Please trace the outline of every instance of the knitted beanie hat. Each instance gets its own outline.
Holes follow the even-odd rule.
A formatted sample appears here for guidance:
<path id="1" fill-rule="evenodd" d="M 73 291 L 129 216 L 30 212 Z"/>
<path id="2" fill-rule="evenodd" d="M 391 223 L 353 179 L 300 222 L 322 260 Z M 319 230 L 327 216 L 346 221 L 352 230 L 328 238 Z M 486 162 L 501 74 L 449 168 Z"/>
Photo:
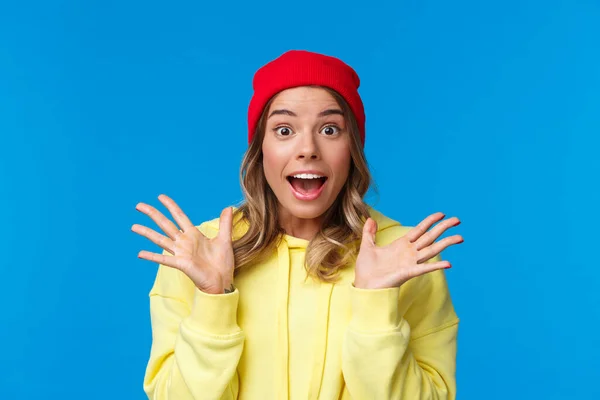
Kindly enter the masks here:
<path id="1" fill-rule="evenodd" d="M 339 59 L 330 56 L 302 50 L 290 50 L 260 68 L 255 74 L 253 80 L 253 88 L 254 92 L 249 105 L 248 114 L 248 144 L 252 141 L 258 121 L 267 102 L 280 91 L 298 86 L 316 85 L 330 88 L 340 94 L 350 106 L 358 125 L 362 144 L 364 147 L 365 139 L 365 116 L 363 104 L 357 90 L 360 84 L 360 80 L 355 70 Z"/>

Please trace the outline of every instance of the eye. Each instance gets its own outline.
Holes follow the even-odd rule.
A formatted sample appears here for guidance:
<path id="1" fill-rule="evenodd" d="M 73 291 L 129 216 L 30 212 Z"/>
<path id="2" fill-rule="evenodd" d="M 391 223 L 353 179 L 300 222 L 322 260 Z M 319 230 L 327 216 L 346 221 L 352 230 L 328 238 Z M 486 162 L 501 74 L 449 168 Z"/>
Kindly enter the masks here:
<path id="1" fill-rule="evenodd" d="M 284 136 L 288 136 L 292 134 L 292 132 L 290 128 L 285 126 L 281 126 L 274 129 L 275 132 L 279 135 Z"/>
<path id="2" fill-rule="evenodd" d="M 327 136 L 332 136 L 340 132 L 340 128 L 334 125 L 327 125 L 320 131 L 323 133 Z"/>

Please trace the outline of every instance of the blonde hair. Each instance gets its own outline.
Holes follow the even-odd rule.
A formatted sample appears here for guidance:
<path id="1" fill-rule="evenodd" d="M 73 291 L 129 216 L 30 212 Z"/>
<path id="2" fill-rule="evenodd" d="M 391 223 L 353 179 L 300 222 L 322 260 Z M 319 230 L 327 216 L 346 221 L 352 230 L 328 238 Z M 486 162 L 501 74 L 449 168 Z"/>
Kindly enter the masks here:
<path id="1" fill-rule="evenodd" d="M 306 250 L 305 265 L 308 275 L 327 282 L 336 281 L 340 269 L 356 258 L 364 223 L 369 215 L 367 205 L 362 199 L 373 182 L 360 139 L 358 125 L 350 108 L 342 96 L 329 88 L 321 87 L 330 93 L 342 109 L 351 141 L 351 164 L 348 179 L 331 207 L 324 213 L 322 225 L 317 234 L 310 240 Z M 267 183 L 262 164 L 262 143 L 266 128 L 266 116 L 273 99 L 266 104 L 258 122 L 255 134 L 243 158 L 240 170 L 240 181 L 245 200 L 236 211 L 233 219 L 244 220 L 248 225 L 248 229 L 243 236 L 233 242 L 236 271 L 260 261 L 279 245 L 285 231 L 280 227 L 278 219 L 278 200 Z"/>

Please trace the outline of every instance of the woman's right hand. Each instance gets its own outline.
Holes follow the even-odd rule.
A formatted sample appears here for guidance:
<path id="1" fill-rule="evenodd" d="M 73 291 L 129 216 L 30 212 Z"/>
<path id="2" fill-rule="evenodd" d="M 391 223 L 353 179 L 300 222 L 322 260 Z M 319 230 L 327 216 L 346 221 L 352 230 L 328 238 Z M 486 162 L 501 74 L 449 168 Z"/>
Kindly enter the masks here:
<path id="1" fill-rule="evenodd" d="M 191 279 L 198 289 L 208 294 L 221 294 L 231 287 L 233 281 L 234 263 L 234 256 L 232 244 L 232 208 L 228 207 L 223 210 L 220 217 L 219 234 L 211 240 L 200 232 L 172 199 L 162 193 L 158 198 L 169 211 L 182 230 L 155 208 L 144 203 L 140 203 L 136 206 L 137 210 L 149 216 L 168 236 L 164 236 L 147 227 L 135 223 L 130 230 L 147 238 L 171 254 L 171 256 L 149 252 L 143 250 L 139 252 L 138 257 L 180 270 Z"/>

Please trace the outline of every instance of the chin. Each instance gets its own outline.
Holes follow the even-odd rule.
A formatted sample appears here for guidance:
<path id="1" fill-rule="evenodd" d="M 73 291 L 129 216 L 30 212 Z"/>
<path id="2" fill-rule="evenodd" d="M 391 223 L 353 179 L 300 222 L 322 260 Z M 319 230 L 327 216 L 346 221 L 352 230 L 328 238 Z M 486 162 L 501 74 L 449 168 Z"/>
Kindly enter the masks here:
<path id="1" fill-rule="evenodd" d="M 309 204 L 305 205 L 292 205 L 285 207 L 294 217 L 302 219 L 314 219 L 318 218 L 325 213 L 327 209 L 324 205 Z"/>
<path id="2" fill-rule="evenodd" d="M 299 200 L 292 196 L 291 198 L 286 199 L 285 203 L 281 203 L 284 209 L 285 209 L 296 218 L 305 219 L 315 219 L 321 217 L 332 205 L 335 199 L 328 200 L 328 199 L 321 197 L 320 199 L 311 201 L 305 201 Z M 328 197 L 326 193 L 323 193 Z"/>

